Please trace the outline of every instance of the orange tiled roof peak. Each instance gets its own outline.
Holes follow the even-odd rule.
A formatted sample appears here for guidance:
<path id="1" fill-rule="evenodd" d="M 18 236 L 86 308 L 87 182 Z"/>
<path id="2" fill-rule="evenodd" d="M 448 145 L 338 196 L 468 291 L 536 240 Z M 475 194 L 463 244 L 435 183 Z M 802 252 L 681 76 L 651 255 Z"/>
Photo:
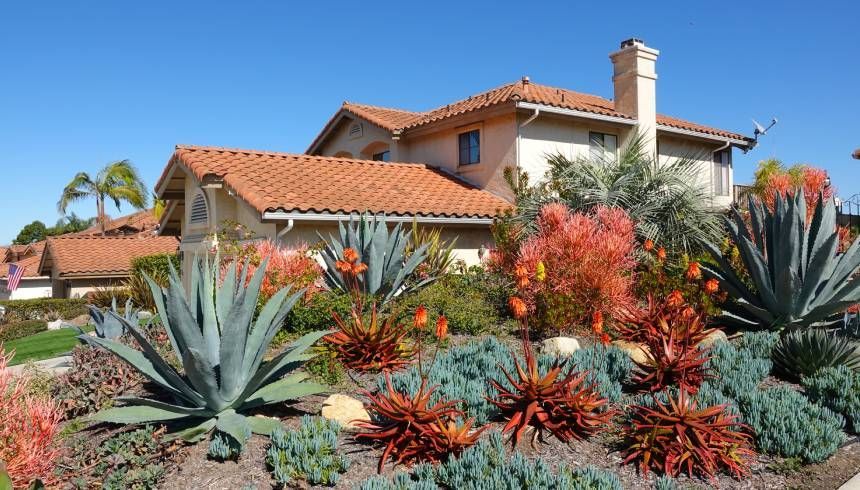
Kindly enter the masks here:
<path id="1" fill-rule="evenodd" d="M 511 102 L 527 102 L 632 120 L 630 115 L 617 111 L 614 103 L 611 99 L 558 87 L 536 83 L 525 77 L 520 80 L 504 84 L 457 101 L 426 111 L 420 112 L 349 102 L 344 102 L 343 109 L 362 117 L 383 128 L 392 131 L 402 131 L 495 105 Z M 657 114 L 657 123 L 665 126 L 736 139 L 744 139 L 743 135 L 729 131 L 711 127 L 669 116 Z"/>

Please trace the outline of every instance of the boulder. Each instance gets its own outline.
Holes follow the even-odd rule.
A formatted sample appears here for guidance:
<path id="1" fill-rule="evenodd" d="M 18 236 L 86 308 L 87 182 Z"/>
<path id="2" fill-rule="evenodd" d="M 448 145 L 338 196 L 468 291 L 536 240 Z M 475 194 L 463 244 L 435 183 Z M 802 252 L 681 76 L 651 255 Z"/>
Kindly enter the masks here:
<path id="1" fill-rule="evenodd" d="M 340 394 L 333 394 L 324 401 L 321 411 L 321 416 L 329 420 L 334 420 L 338 422 L 345 428 L 357 428 L 357 421 L 370 421 L 369 413 L 365 410 L 364 405 L 361 401 L 346 395 Z"/>
<path id="2" fill-rule="evenodd" d="M 542 353 L 550 355 L 561 356 L 569 356 L 580 349 L 580 343 L 576 338 L 570 337 L 555 337 L 544 340 L 542 343 Z"/>
<path id="3" fill-rule="evenodd" d="M 635 363 L 644 364 L 648 362 L 648 356 L 650 353 L 648 347 L 643 344 L 621 340 L 616 340 L 611 343 L 627 354 Z"/>
<path id="4" fill-rule="evenodd" d="M 146 310 L 142 310 L 138 312 L 138 319 L 141 320 L 148 320 L 152 318 L 154 316 L 152 312 Z"/>
<path id="5" fill-rule="evenodd" d="M 47 322 L 47 330 L 57 330 L 65 327 L 66 326 L 63 320 L 62 319 L 58 319 L 56 320 Z"/>
<path id="6" fill-rule="evenodd" d="M 711 347 L 715 343 L 719 341 L 727 342 L 728 339 L 724 331 L 719 329 L 715 329 L 705 337 L 698 345 L 698 347 L 703 348 Z"/>

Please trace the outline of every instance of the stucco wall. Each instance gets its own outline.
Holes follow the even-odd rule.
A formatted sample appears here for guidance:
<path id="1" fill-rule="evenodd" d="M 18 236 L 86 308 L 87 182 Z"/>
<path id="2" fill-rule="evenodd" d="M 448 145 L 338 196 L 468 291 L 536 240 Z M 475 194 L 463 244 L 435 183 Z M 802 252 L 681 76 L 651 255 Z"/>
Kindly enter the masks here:
<path id="1" fill-rule="evenodd" d="M 389 132 L 366 121 L 360 120 L 349 120 L 345 119 L 334 128 L 323 145 L 318 150 L 319 155 L 332 156 L 344 153 L 348 153 L 350 157 L 360 159 L 371 159 L 374 152 L 378 152 L 385 145 L 389 146 L 392 161 L 405 161 L 402 156 L 397 154 L 396 145 Z M 361 124 L 362 134 L 358 137 L 348 134 L 353 123 Z"/>
<path id="2" fill-rule="evenodd" d="M 17 289 L 11 292 L 6 289 L 7 284 L 6 279 L 0 280 L 0 300 L 18 300 L 25 299 L 48 298 L 52 297 L 52 286 L 50 277 L 40 277 L 38 278 L 22 278 Z"/>
<path id="3" fill-rule="evenodd" d="M 695 183 L 705 188 L 710 198 L 712 207 L 729 207 L 732 202 L 731 190 L 733 185 L 733 168 L 729 173 L 729 187 L 730 191 L 728 196 L 715 196 L 715 176 L 713 170 L 713 151 L 722 146 L 716 143 L 706 143 L 663 135 L 658 138 L 660 159 L 661 163 L 668 162 L 682 158 L 687 158 L 697 161 L 699 170 L 698 177 Z"/>

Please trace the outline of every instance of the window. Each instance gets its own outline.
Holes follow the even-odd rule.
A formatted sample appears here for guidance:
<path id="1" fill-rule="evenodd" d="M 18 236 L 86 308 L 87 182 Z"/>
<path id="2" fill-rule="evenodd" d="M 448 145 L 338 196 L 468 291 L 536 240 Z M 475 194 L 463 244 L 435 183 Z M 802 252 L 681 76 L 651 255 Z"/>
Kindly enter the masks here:
<path id="1" fill-rule="evenodd" d="M 617 146 L 617 137 L 616 135 L 593 132 L 589 132 L 589 141 L 590 153 L 593 158 L 601 160 L 614 160 L 616 156 Z"/>
<path id="2" fill-rule="evenodd" d="M 189 224 L 207 224 L 208 220 L 208 209 L 205 196 L 201 193 L 198 193 L 192 202 L 190 215 Z"/>
<path id="3" fill-rule="evenodd" d="M 474 130 L 459 134 L 459 165 L 465 165 L 480 163 L 480 134 L 479 130 Z"/>
<path id="4" fill-rule="evenodd" d="M 378 153 L 374 153 L 372 156 L 372 160 L 377 161 L 390 161 L 390 150 L 386 150 Z"/>
<path id="5" fill-rule="evenodd" d="M 730 155 L 730 151 L 725 150 L 713 153 L 713 172 L 714 194 L 718 196 L 731 196 L 730 181 L 731 162 Z"/>

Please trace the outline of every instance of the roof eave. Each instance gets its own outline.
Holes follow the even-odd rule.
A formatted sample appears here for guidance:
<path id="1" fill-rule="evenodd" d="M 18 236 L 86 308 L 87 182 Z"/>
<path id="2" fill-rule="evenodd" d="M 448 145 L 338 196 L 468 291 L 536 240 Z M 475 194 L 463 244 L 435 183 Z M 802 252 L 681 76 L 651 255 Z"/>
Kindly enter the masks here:
<path id="1" fill-rule="evenodd" d="M 660 131 L 682 135 L 717 141 L 724 143 L 728 143 L 735 146 L 745 148 L 750 148 L 754 146 L 752 138 L 745 137 L 741 138 L 737 138 L 713 134 L 704 132 L 679 128 L 663 124 L 657 124 L 657 129 Z"/>
<path id="2" fill-rule="evenodd" d="M 558 107 L 550 105 L 527 102 L 517 102 L 515 107 L 530 110 L 539 110 L 542 112 L 601 121 L 627 125 L 634 125 L 639 122 L 635 119 L 608 115 L 585 111 Z"/>
<path id="3" fill-rule="evenodd" d="M 325 213 L 294 211 L 264 211 L 262 214 L 262 220 L 283 221 L 291 220 L 298 221 L 323 222 L 331 222 L 346 221 L 356 216 L 356 213 L 349 214 L 343 213 Z M 494 217 L 457 217 L 384 214 L 386 221 L 391 222 L 410 222 L 414 221 L 424 224 L 456 224 L 488 226 L 493 223 Z"/>

